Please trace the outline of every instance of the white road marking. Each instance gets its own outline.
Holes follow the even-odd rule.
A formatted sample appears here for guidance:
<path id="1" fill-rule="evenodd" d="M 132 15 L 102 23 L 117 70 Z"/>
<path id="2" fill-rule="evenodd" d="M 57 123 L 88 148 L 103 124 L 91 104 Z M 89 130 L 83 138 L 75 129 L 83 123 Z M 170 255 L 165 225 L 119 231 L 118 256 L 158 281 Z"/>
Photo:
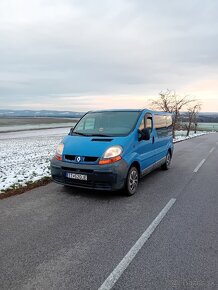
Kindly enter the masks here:
<path id="1" fill-rule="evenodd" d="M 211 153 L 214 151 L 215 147 L 211 148 L 212 149 L 208 152 Z"/>
<path id="2" fill-rule="evenodd" d="M 203 159 L 194 170 L 194 171 L 192 172 L 197 173 L 200 168 L 204 163 L 206 160 L 207 159 Z"/>
<path id="3" fill-rule="evenodd" d="M 126 269 L 139 251 L 150 237 L 156 228 L 173 205 L 177 199 L 173 198 L 172 198 L 161 211 L 142 235 L 133 246 L 121 261 L 112 272 L 100 287 L 98 290 L 110 290 L 115 284 L 122 274 Z"/>

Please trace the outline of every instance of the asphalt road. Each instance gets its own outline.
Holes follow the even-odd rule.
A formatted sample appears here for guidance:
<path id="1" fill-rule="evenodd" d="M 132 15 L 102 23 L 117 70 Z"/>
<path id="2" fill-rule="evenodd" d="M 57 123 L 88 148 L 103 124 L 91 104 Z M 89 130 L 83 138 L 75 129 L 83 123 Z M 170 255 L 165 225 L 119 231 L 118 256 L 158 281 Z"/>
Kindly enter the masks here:
<path id="1" fill-rule="evenodd" d="M 137 195 L 128 198 L 119 193 L 109 193 L 75 189 L 70 190 L 53 183 L 43 187 L 0 201 L 0 289 L 98 289 L 104 282 L 139 239 L 170 200 L 176 199 L 175 202 L 140 249 L 132 259 L 115 283 L 110 285 L 114 289 L 211 289 L 218 289 L 218 133 L 196 138 L 176 144 L 173 160 L 172 167 L 169 171 L 156 170 L 141 181 Z"/>

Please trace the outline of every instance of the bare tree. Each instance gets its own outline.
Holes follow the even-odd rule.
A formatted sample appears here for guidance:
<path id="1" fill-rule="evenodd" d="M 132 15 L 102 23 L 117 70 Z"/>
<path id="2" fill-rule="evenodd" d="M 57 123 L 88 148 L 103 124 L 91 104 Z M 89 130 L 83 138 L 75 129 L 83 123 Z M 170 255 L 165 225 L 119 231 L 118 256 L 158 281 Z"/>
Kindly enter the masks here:
<path id="1" fill-rule="evenodd" d="M 199 112 L 201 108 L 201 104 L 199 103 L 195 104 L 194 104 L 187 109 L 187 111 L 188 123 L 186 124 L 187 134 L 186 134 L 188 137 L 193 123 L 194 125 L 194 129 L 196 134 L 197 124 L 197 117 Z"/>
<path id="2" fill-rule="evenodd" d="M 159 97 L 158 100 L 153 100 L 151 103 L 152 108 L 163 111 L 168 112 L 173 114 L 173 125 L 172 123 L 173 129 L 173 138 L 175 138 L 175 130 L 178 124 L 181 110 L 189 104 L 193 102 L 194 100 L 195 99 L 190 99 L 190 97 L 186 95 L 187 96 L 181 96 L 177 95 L 174 91 L 167 90 L 167 91 L 159 93 Z"/>

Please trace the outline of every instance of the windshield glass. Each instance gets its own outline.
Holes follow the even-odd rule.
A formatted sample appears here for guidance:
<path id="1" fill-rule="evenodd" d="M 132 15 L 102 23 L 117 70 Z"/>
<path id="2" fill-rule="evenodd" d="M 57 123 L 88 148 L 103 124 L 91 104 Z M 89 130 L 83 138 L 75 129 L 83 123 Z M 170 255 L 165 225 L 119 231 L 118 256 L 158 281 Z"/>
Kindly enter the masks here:
<path id="1" fill-rule="evenodd" d="M 132 130 L 136 123 L 141 112 L 133 111 L 109 111 L 107 112 L 92 112 L 85 115 L 77 124 L 73 131 L 73 134 L 92 136 L 121 136 L 128 135 Z"/>

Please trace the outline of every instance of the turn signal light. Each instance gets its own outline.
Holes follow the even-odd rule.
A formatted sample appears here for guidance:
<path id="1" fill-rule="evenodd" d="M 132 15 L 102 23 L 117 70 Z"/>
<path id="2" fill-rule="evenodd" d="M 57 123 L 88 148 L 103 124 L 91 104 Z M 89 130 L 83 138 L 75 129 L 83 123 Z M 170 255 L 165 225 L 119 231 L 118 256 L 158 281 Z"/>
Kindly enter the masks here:
<path id="1" fill-rule="evenodd" d="M 57 160 L 62 161 L 62 156 L 57 154 L 56 153 L 55 157 Z"/>
<path id="2" fill-rule="evenodd" d="M 112 158 L 100 160 L 99 163 L 101 165 L 110 164 L 118 161 L 122 159 L 121 156 L 117 156 Z"/>

